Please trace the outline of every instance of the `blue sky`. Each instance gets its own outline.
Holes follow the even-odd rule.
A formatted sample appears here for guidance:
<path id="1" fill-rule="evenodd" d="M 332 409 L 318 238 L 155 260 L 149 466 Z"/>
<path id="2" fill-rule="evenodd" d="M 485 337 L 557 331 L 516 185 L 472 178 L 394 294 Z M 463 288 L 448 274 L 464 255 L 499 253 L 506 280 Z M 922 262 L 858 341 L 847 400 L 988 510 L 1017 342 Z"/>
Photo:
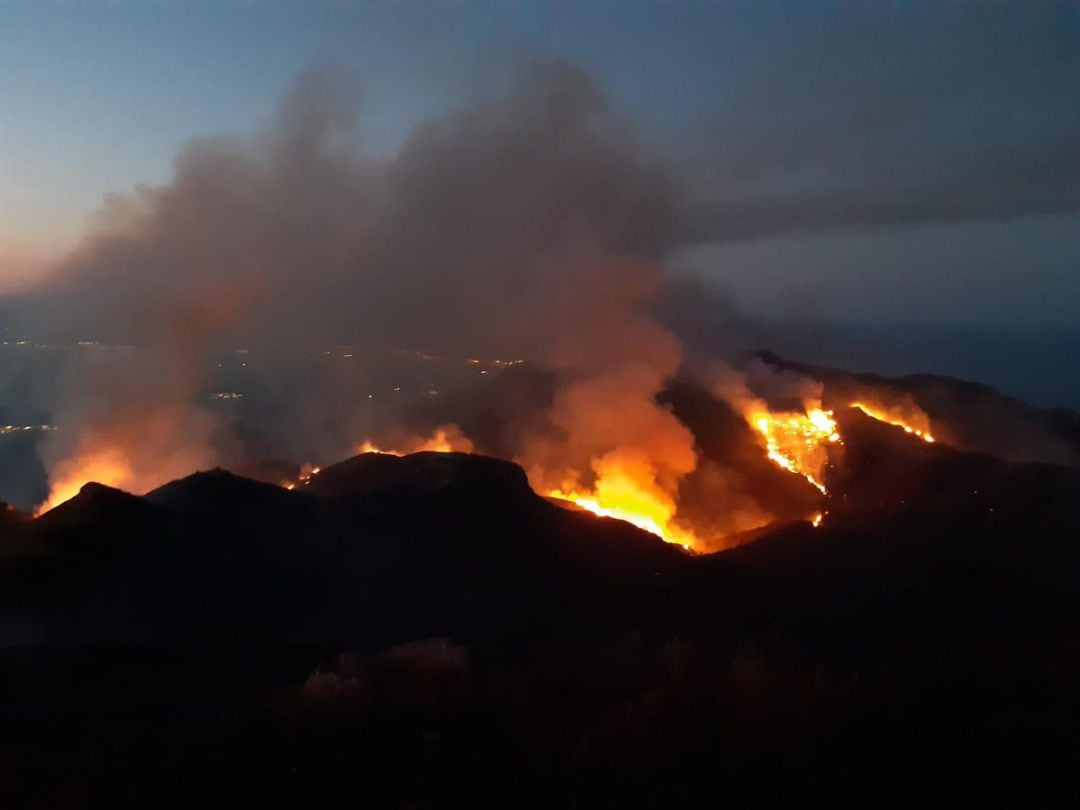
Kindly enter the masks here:
<path id="1" fill-rule="evenodd" d="M 414 126 L 503 74 L 517 54 L 553 53 L 583 63 L 648 144 L 678 167 L 698 213 L 676 262 L 728 291 L 745 309 L 771 317 L 818 317 L 848 322 L 931 322 L 1070 326 L 1080 318 L 1080 102 L 1080 26 L 1075 4 L 620 2 L 291 2 L 224 0 L 220 2 L 0 0 L 0 289 L 34 268 L 34 259 L 67 250 L 106 192 L 169 181 L 173 156 L 191 136 L 258 131 L 297 72 L 313 64 L 334 63 L 355 71 L 362 96 L 364 146 L 375 155 L 391 152 Z"/>
<path id="2" fill-rule="evenodd" d="M 487 73 L 504 68 L 504 55 L 534 49 L 568 56 L 588 64 L 625 110 L 646 126 L 661 129 L 694 116 L 700 100 L 684 80 L 709 61 L 723 23 L 701 28 L 699 18 L 663 4 L 454 3 L 226 2 L 18 2 L 0 1 L 0 141 L 3 178 L 4 238 L 32 241 L 70 238 L 105 191 L 168 179 L 171 160 L 183 142 L 192 136 L 250 131 L 271 114 L 277 100 L 294 76 L 309 65 L 331 62 L 355 68 L 364 94 L 365 132 L 374 150 L 391 150 L 416 122 L 437 113 Z"/>

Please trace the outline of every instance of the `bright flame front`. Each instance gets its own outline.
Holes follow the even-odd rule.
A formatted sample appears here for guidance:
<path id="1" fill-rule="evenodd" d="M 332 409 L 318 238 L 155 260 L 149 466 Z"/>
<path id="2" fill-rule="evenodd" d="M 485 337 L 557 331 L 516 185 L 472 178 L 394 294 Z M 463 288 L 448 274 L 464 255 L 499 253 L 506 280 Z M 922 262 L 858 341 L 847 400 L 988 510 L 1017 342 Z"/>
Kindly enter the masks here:
<path id="1" fill-rule="evenodd" d="M 705 547 L 693 533 L 677 525 L 674 519 L 677 508 L 676 500 L 657 483 L 655 471 L 647 459 L 636 454 L 616 451 L 607 454 L 592 463 L 596 478 L 591 490 L 570 484 L 548 491 L 549 497 L 569 501 L 597 515 L 623 520 L 660 537 L 666 542 L 679 545 L 688 550 L 700 550 Z"/>
<path id="2" fill-rule="evenodd" d="M 840 443 L 841 439 L 832 411 L 823 410 L 819 407 L 814 407 L 801 414 L 796 412 L 774 413 L 764 410 L 755 411 L 746 418 L 762 437 L 768 458 L 783 469 L 801 475 L 822 493 L 826 492 L 824 475 L 828 462 L 827 446 L 831 443 Z"/>
<path id="3" fill-rule="evenodd" d="M 41 515 L 78 494 L 83 485 L 91 481 L 115 488 L 129 488 L 134 476 L 132 469 L 125 454 L 117 448 L 105 448 L 87 452 L 73 457 L 58 464 L 51 475 L 50 490 L 47 499 L 37 506 L 34 511 L 35 516 Z"/>
<path id="4" fill-rule="evenodd" d="M 934 443 L 935 439 L 930 431 L 929 417 L 919 409 L 912 406 L 902 409 L 871 405 L 863 402 L 854 402 L 849 406 L 856 409 L 874 419 L 901 428 L 907 433 L 914 435 L 928 443 Z"/>
<path id="5" fill-rule="evenodd" d="M 424 452 L 440 452 L 444 453 L 455 452 L 470 453 L 474 451 L 474 444 L 461 430 L 457 425 L 448 424 L 436 428 L 431 437 L 414 436 L 406 441 L 402 449 L 380 447 L 369 439 L 365 439 L 357 448 L 358 453 L 374 453 L 397 456 L 402 456 L 413 453 Z"/>

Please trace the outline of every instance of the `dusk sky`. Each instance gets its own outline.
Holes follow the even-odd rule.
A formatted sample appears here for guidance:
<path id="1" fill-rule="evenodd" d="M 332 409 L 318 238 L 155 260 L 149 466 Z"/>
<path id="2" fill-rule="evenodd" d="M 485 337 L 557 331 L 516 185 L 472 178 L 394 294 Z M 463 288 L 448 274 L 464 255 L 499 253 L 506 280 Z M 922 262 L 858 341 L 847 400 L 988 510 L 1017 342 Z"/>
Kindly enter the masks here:
<path id="1" fill-rule="evenodd" d="M 392 155 L 414 126 L 502 76 L 522 54 L 555 55 L 584 65 L 649 148 L 677 167 L 685 196 L 685 244 L 672 261 L 725 291 L 747 312 L 772 318 L 819 318 L 838 323 L 914 322 L 1069 328 L 1080 316 L 1080 11 L 1076 4 L 851 3 L 485 2 L 72 2 L 0 0 L 0 290 L 19 286 L 76 243 L 87 219 L 108 192 L 168 182 L 177 151 L 190 137 L 257 132 L 297 73 L 313 65 L 342 65 L 357 77 L 364 151 L 377 156 Z"/>

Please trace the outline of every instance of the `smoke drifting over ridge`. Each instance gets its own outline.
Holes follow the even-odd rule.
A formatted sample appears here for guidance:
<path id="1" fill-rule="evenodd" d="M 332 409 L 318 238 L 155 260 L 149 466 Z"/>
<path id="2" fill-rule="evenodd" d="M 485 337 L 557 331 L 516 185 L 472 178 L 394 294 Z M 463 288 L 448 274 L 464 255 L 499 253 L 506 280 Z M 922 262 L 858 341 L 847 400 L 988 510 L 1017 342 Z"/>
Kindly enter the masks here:
<path id="1" fill-rule="evenodd" d="M 641 147 L 586 74 L 570 64 L 543 61 L 521 69 L 503 94 L 480 97 L 418 127 L 395 154 L 378 160 L 364 154 L 359 95 L 347 76 L 329 70 L 304 73 L 285 97 L 270 127 L 254 137 L 192 140 L 176 159 L 173 182 L 110 197 L 85 240 L 36 293 L 36 336 L 47 341 L 98 340 L 136 348 L 91 350 L 71 375 L 42 450 L 52 488 L 44 509 L 72 496 L 85 481 L 95 480 L 140 493 L 199 469 L 221 465 L 291 484 L 290 462 L 324 465 L 365 449 L 470 449 L 519 462 L 537 492 L 632 522 L 669 540 L 702 551 L 722 547 L 772 520 L 823 519 L 828 470 L 842 454 L 841 413 L 852 400 L 828 396 L 813 374 L 718 362 L 759 342 L 761 329 L 692 279 L 668 277 L 663 267 L 680 234 L 681 188 L 667 166 Z M 875 399 L 863 401 L 893 425 L 912 422 Z M 435 385 L 441 369 L 457 369 L 457 387 Z M 255 411 L 220 407 L 221 402 L 256 402 Z M 239 378 L 221 369 L 223 359 L 244 370 Z"/>
<path id="2" fill-rule="evenodd" d="M 269 333 L 280 340 L 295 336 L 322 343 L 372 341 L 534 355 L 552 345 L 552 338 L 604 299 L 615 308 L 635 307 L 656 288 L 657 274 L 640 263 L 603 266 L 610 258 L 655 259 L 664 253 L 671 229 L 671 195 L 665 171 L 624 136 L 625 128 L 587 76 L 574 66 L 549 62 L 524 68 L 506 97 L 478 101 L 418 127 L 396 155 L 382 162 L 365 159 L 359 149 L 357 94 L 342 76 L 325 70 L 302 75 L 283 100 L 271 129 L 253 140 L 203 139 L 191 142 L 176 159 L 173 183 L 111 199 L 98 218 L 102 225 L 58 271 L 53 292 L 74 302 L 59 321 L 71 329 L 129 343 L 147 339 L 153 308 L 213 295 L 226 282 L 237 315 L 218 332 L 232 340 Z"/>
<path id="3" fill-rule="evenodd" d="M 670 518 L 679 481 L 696 466 L 693 435 L 655 397 L 681 364 L 680 340 L 647 313 L 665 283 L 661 263 L 675 236 L 674 187 L 664 166 L 640 148 L 589 77 L 571 64 L 542 61 L 521 70 L 506 95 L 478 100 L 417 128 L 395 156 L 381 162 L 363 157 L 356 92 L 345 76 L 323 70 L 304 74 L 282 101 L 272 128 L 252 140 L 199 139 L 179 154 L 172 183 L 109 199 L 84 243 L 58 267 L 43 295 L 58 333 L 151 347 L 159 360 L 149 369 L 136 363 L 112 370 L 104 387 L 93 378 L 81 379 L 67 411 L 73 429 L 46 451 L 54 470 L 103 443 L 136 454 L 152 425 L 176 425 L 175 437 L 153 442 L 158 456 L 198 462 L 228 458 L 209 415 L 193 404 L 213 352 L 231 344 L 420 346 L 487 357 L 525 357 L 557 374 L 559 385 L 544 428 L 519 436 L 517 457 L 540 489 L 601 487 L 616 463 L 636 468 L 635 477 Z M 163 475 L 132 472 L 117 482 L 137 491 L 157 485 Z M 350 399 L 339 390 L 312 391 L 311 399 Z"/>

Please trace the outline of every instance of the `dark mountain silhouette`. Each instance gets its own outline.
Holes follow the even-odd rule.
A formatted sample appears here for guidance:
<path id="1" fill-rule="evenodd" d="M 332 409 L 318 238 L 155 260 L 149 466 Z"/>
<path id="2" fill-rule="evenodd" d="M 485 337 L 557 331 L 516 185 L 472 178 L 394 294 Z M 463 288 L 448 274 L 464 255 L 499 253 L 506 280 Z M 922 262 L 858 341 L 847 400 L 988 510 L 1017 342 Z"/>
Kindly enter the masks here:
<path id="1" fill-rule="evenodd" d="M 435 634 L 506 643 L 590 623 L 618 608 L 639 616 L 648 608 L 657 572 L 677 571 L 688 564 L 683 554 L 630 525 L 565 510 L 532 493 L 520 468 L 506 461 L 456 454 L 420 453 L 402 458 L 369 453 L 332 466 L 295 491 L 246 479 L 221 470 L 198 473 L 139 497 L 88 483 L 76 497 L 25 526 L 19 545 L 25 551 L 0 573 L 9 612 L 33 614 L 39 605 L 84 601 L 87 607 L 101 608 L 103 593 L 111 593 L 113 614 L 95 631 L 86 626 L 84 610 L 54 615 L 46 636 L 75 642 L 104 642 L 135 635 L 153 638 L 243 633 L 365 647 Z M 78 631 L 64 629 L 70 614 L 78 617 Z"/>
<path id="2" fill-rule="evenodd" d="M 813 624 L 818 602 L 844 602 L 864 621 L 880 607 L 875 600 L 891 588 L 941 588 L 935 597 L 954 603 L 991 597 L 980 590 L 988 579 L 1072 617 L 1072 606 L 1049 606 L 1079 583 L 1076 535 L 1080 522 L 1080 471 L 1053 465 L 1021 464 L 913 440 L 901 431 L 852 411 L 843 413 L 844 455 L 831 474 L 826 524 L 816 529 L 797 519 L 748 534 L 746 550 L 694 558 L 627 524 L 558 506 L 532 492 L 521 469 L 508 462 L 464 454 L 362 455 L 329 467 L 294 491 L 217 470 L 188 476 L 139 498 L 94 483 L 38 520 L 16 522 L 7 547 L 19 550 L 0 570 L 0 599 L 7 614 L 35 618 L 40 636 L 56 643 L 99 643 L 131 639 L 227 639 L 236 636 L 364 650 L 430 636 L 451 637 L 482 648 L 502 649 L 541 639 L 610 636 L 629 631 L 710 636 L 744 629 L 754 622 L 753 611 L 767 608 L 769 620 Z M 948 579 L 962 568 L 973 578 Z"/>
<path id="3" fill-rule="evenodd" d="M 856 374 L 847 371 L 787 360 L 769 352 L 758 355 L 766 364 L 781 370 L 793 371 L 825 384 L 826 404 L 841 409 L 864 396 L 868 391 L 880 394 L 885 400 L 909 397 L 928 414 L 941 438 L 957 448 L 991 453 L 1013 461 L 1048 462 L 1080 467 L 1080 413 L 1062 408 L 1037 408 L 986 385 L 939 375 L 917 374 L 888 378 L 869 373 Z"/>
<path id="4" fill-rule="evenodd" d="M 247 523 L 265 529 L 268 514 L 289 524 L 310 517 L 313 507 L 311 498 L 278 485 L 245 478 L 221 469 L 197 473 L 180 480 L 172 482 L 146 494 L 144 500 L 185 518 Z"/>
<path id="5" fill-rule="evenodd" d="M 327 468 L 292 490 L 220 470 L 198 473 L 138 497 L 95 484 L 40 518 L 5 517 L 0 575 L 0 671 L 5 806 L 185 806 L 212 789 L 222 801 L 308 807 L 348 797 L 380 806 L 588 805 L 687 803 L 700 791 L 731 806 L 771 806 L 831 797 L 841 804 L 1062 806 L 1077 796 L 1069 765 L 1080 741 L 1080 706 L 1073 685 L 1080 672 L 1080 469 L 1016 461 L 919 440 L 846 407 L 836 412 L 845 438 L 830 469 L 826 521 L 817 529 L 798 517 L 821 499 L 794 477 L 760 464 L 747 469 L 790 515 L 730 551 L 693 557 L 628 524 L 561 507 L 531 491 L 522 470 L 509 462 L 464 454 L 360 455 Z M 706 457 L 729 462 L 751 456 L 737 417 L 691 386 L 674 387 L 668 403 L 694 429 Z"/>

